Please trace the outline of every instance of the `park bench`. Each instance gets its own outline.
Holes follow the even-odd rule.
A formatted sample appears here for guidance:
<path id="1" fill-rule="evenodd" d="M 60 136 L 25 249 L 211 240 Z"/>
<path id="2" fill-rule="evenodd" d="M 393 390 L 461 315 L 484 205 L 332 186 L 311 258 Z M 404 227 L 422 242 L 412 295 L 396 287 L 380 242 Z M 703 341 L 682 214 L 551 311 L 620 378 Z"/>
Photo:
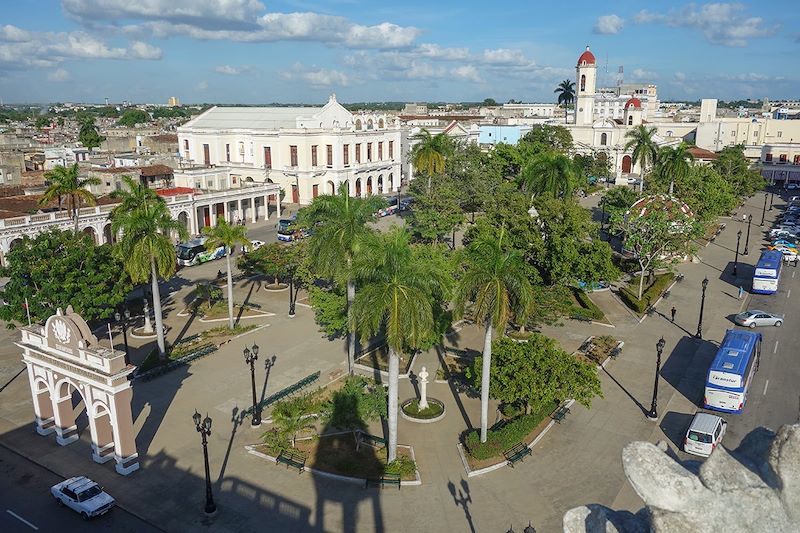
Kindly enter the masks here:
<path id="1" fill-rule="evenodd" d="M 276 459 L 276 465 L 281 464 L 285 464 L 287 468 L 291 467 L 297 469 L 298 473 L 302 473 L 305 467 L 306 457 L 299 453 L 286 450 L 282 450 Z"/>
<path id="2" fill-rule="evenodd" d="M 194 342 L 200 338 L 200 334 L 196 334 L 184 338 L 180 340 L 175 342 L 172 347 L 186 344 L 192 343 Z"/>
<path id="3" fill-rule="evenodd" d="M 623 346 L 624 346 L 624 341 L 617 346 L 612 349 L 610 353 L 610 358 L 615 359 L 621 354 Z"/>
<path id="4" fill-rule="evenodd" d="M 400 474 L 390 473 L 385 473 L 379 478 L 367 478 L 365 482 L 365 488 L 369 488 L 371 486 L 382 488 L 388 485 L 396 485 L 399 491 L 401 487 L 401 483 Z"/>
<path id="5" fill-rule="evenodd" d="M 566 416 L 570 411 L 570 408 L 565 405 L 558 408 L 552 415 L 552 419 L 560 424 Z"/>
<path id="6" fill-rule="evenodd" d="M 489 431 L 497 431 L 501 429 L 506 426 L 509 422 L 509 420 L 507 419 L 501 419 L 493 424 L 489 429 Z"/>
<path id="7" fill-rule="evenodd" d="M 357 437 L 356 449 L 358 450 L 361 443 L 367 444 L 373 447 L 377 448 L 386 446 L 386 441 L 384 438 L 369 434 L 365 433 L 359 431 Z"/>
<path id="8" fill-rule="evenodd" d="M 503 452 L 503 454 L 509 465 L 513 467 L 516 462 L 521 462 L 526 455 L 531 455 L 532 451 L 529 447 L 522 443 L 517 443 L 509 449 Z"/>

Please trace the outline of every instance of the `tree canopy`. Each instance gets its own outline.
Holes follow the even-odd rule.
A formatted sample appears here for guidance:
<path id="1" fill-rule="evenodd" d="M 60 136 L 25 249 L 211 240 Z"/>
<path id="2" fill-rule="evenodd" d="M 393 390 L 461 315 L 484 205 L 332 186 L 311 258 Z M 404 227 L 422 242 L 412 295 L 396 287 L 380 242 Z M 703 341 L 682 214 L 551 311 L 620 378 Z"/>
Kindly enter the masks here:
<path id="1" fill-rule="evenodd" d="M 79 140 L 84 147 L 90 150 L 100 146 L 100 145 L 105 139 L 105 137 L 100 135 L 95 123 L 94 117 L 90 116 L 85 118 L 81 123 L 79 134 Z"/>
<path id="2" fill-rule="evenodd" d="M 137 124 L 148 123 L 151 119 L 149 113 L 143 110 L 137 109 L 129 109 L 124 111 L 117 123 L 122 126 L 133 127 Z"/>

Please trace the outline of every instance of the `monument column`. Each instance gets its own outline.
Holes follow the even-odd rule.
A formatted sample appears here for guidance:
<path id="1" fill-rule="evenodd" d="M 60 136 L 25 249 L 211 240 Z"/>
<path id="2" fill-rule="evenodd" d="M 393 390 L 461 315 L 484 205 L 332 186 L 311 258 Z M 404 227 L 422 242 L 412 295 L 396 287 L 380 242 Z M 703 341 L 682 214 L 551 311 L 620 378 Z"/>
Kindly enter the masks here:
<path id="1" fill-rule="evenodd" d="M 135 434 L 131 409 L 132 393 L 132 388 L 128 388 L 116 393 L 111 400 L 110 410 L 112 418 L 112 427 L 114 431 L 114 447 L 116 464 L 115 469 L 119 474 L 128 475 L 139 468 L 138 455 L 136 449 Z"/>

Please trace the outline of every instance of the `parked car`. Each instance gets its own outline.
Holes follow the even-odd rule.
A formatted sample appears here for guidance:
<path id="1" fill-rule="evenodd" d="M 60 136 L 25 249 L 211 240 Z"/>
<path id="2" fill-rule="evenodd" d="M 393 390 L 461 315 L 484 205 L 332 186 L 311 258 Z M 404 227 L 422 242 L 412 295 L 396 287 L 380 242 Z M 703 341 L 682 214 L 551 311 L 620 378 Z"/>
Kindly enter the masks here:
<path id="1" fill-rule="evenodd" d="M 410 209 L 412 204 L 413 204 L 414 200 L 413 198 L 407 198 L 400 201 L 400 211 L 405 211 Z"/>
<path id="2" fill-rule="evenodd" d="M 798 257 L 797 249 L 785 247 L 775 247 L 771 249 L 779 250 L 783 255 L 783 260 L 786 262 L 792 262 L 797 261 Z"/>
<path id="3" fill-rule="evenodd" d="M 252 251 L 256 250 L 263 246 L 265 244 L 264 241 L 256 240 L 251 240 L 250 242 L 250 246 L 244 246 L 243 249 L 243 253 L 248 253 Z"/>
<path id="4" fill-rule="evenodd" d="M 754 328 L 758 326 L 771 326 L 780 327 L 782 324 L 784 319 L 784 315 L 758 310 L 750 310 L 737 314 L 734 319 L 735 323 L 739 325 L 751 328 Z"/>
<path id="5" fill-rule="evenodd" d="M 789 183 L 786 188 L 788 189 L 786 190 L 795 190 L 799 188 L 800 188 L 800 185 L 796 184 L 798 183 Z"/>
<path id="6" fill-rule="evenodd" d="M 784 246 L 797 249 L 800 242 L 800 240 L 793 238 L 788 237 L 774 240 L 772 242 L 772 246 Z"/>
<path id="7" fill-rule="evenodd" d="M 80 476 L 67 479 L 51 487 L 51 492 L 59 506 L 66 506 L 79 513 L 84 520 L 101 515 L 109 511 L 115 504 L 114 498 L 109 495 L 95 482 L 84 476 Z"/>
<path id="8" fill-rule="evenodd" d="M 727 422 L 718 416 L 705 413 L 696 413 L 687 431 L 684 441 L 684 451 L 691 454 L 706 457 L 708 457 L 712 452 L 721 442 L 725 434 L 727 426 Z"/>

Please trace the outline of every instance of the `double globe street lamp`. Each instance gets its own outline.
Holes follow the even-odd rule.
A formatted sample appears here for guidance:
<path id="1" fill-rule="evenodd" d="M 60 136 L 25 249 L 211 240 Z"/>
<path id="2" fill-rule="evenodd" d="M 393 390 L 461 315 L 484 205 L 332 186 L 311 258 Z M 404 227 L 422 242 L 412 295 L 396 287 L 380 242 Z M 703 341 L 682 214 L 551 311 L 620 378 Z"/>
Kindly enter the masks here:
<path id="1" fill-rule="evenodd" d="M 250 367 L 251 373 L 252 397 L 253 404 L 251 422 L 251 427 L 258 427 L 261 423 L 260 409 L 257 401 L 255 379 L 255 362 L 258 358 L 259 346 L 254 343 L 252 348 L 245 347 L 243 350 L 245 361 Z"/>
<path id="2" fill-rule="evenodd" d="M 208 415 L 202 420 L 199 412 L 195 411 L 192 418 L 196 426 L 196 430 L 201 434 L 201 440 L 203 448 L 205 471 L 206 493 L 206 498 L 204 511 L 206 515 L 214 515 L 216 512 L 216 507 L 213 498 L 210 476 L 208 455 L 207 446 L 207 438 L 211 433 L 212 420 Z"/>
<path id="3" fill-rule="evenodd" d="M 647 418 L 653 421 L 658 420 L 657 405 L 657 397 L 661 359 L 665 345 L 665 339 L 662 337 L 656 344 L 657 354 L 655 378 L 652 402 L 650 411 L 647 414 Z"/>
<path id="4" fill-rule="evenodd" d="M 695 337 L 702 340 L 702 326 L 704 306 L 705 297 L 706 291 L 709 281 L 707 277 L 702 281 L 702 291 L 700 312 L 699 316 L 699 320 L 697 330 Z"/>
<path id="5" fill-rule="evenodd" d="M 749 242 L 750 232 L 752 219 L 752 215 L 751 213 L 748 217 L 748 223 L 747 230 L 745 247 L 744 249 L 743 256 L 745 256 L 749 255 Z"/>

